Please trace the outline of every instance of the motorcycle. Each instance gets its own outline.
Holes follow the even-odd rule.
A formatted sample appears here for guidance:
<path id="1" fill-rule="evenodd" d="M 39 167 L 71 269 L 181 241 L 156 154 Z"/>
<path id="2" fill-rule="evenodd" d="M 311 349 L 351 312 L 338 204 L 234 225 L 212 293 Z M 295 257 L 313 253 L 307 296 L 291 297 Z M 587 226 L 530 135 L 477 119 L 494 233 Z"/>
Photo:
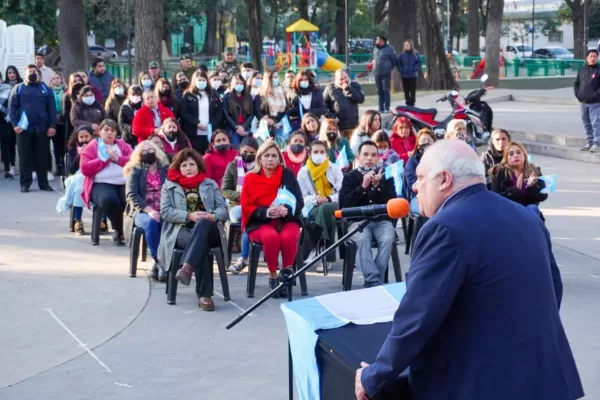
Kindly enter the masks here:
<path id="1" fill-rule="evenodd" d="M 452 90 L 447 94 L 435 102 L 443 102 L 448 101 L 452 107 L 452 111 L 447 117 L 440 121 L 435 119 L 438 111 L 437 108 L 425 109 L 407 106 L 398 106 L 395 108 L 394 119 L 403 116 L 411 120 L 413 127 L 418 130 L 425 128 L 429 129 L 440 139 L 444 138 L 446 132 L 447 124 L 454 119 L 461 119 L 466 121 L 467 133 L 472 143 L 478 146 L 484 145 L 488 143 L 491 131 L 492 113 L 491 107 L 485 102 L 481 101 L 481 97 L 487 93 L 488 88 L 484 88 L 483 85 L 489 76 L 485 73 L 481 78 L 481 88 L 471 92 L 465 97 L 463 103 L 459 102 L 459 94 L 458 90 Z"/>

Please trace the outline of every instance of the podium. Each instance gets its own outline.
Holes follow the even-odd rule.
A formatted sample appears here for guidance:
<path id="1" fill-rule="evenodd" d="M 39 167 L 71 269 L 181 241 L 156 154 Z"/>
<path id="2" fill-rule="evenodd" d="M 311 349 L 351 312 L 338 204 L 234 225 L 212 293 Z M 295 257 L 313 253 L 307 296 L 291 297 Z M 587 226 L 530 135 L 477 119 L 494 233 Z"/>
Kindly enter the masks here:
<path id="1" fill-rule="evenodd" d="M 287 327 L 290 349 L 290 364 L 293 368 L 294 379 L 300 400 L 346 400 L 354 398 L 354 378 L 361 361 L 369 363 L 374 362 L 379 350 L 390 330 L 394 314 L 406 290 L 405 282 L 371 288 L 331 294 L 281 304 Z M 374 400 L 394 399 L 398 400 L 410 399 L 407 371 L 404 371 L 395 383 L 377 396 Z"/>

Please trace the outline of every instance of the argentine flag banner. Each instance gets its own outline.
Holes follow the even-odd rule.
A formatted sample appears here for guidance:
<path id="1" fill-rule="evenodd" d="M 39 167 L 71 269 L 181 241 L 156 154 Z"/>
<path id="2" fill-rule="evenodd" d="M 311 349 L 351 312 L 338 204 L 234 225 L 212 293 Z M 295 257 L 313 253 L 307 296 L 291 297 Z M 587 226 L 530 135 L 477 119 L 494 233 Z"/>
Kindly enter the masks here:
<path id="1" fill-rule="evenodd" d="M 349 161 L 348 160 L 346 153 L 346 146 L 343 146 L 340 151 L 335 163 L 342 168 L 348 167 L 347 166 Z"/>
<path id="2" fill-rule="evenodd" d="M 385 168 L 385 179 L 389 179 L 393 178 L 396 192 L 398 196 L 402 195 L 403 187 L 403 172 L 404 174 L 403 165 L 403 160 L 401 160 Z"/>
<path id="3" fill-rule="evenodd" d="M 546 187 L 541 190 L 540 193 L 542 193 L 546 194 L 556 192 L 557 188 L 557 174 L 551 174 L 553 175 L 545 176 L 541 176 L 537 179 L 539 179 L 545 182 L 546 186 Z"/>
<path id="4" fill-rule="evenodd" d="M 296 204 L 296 199 L 294 195 L 284 186 L 279 189 L 277 195 L 272 204 L 279 205 L 286 205 L 290 207 L 292 211 L 292 214 L 295 214 Z"/>

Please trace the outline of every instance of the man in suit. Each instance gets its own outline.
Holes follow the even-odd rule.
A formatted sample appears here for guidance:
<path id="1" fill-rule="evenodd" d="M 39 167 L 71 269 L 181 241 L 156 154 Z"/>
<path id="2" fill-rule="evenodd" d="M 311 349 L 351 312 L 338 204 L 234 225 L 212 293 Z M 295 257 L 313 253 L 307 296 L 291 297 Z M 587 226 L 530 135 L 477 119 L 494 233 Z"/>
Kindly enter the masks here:
<path id="1" fill-rule="evenodd" d="M 457 399 L 568 400 L 581 398 L 584 394 L 573 356 L 559 314 L 562 291 L 561 277 L 553 255 L 549 233 L 537 217 L 525 208 L 486 190 L 484 168 L 474 151 L 463 141 L 441 141 L 427 149 L 417 169 L 417 181 L 414 187 L 422 214 L 430 218 L 418 234 L 407 280 L 407 291 L 394 317 L 391 330 L 374 363 L 357 371 L 355 389 L 357 399 L 364 400 L 374 396 L 410 367 L 409 380 L 414 399 Z"/>

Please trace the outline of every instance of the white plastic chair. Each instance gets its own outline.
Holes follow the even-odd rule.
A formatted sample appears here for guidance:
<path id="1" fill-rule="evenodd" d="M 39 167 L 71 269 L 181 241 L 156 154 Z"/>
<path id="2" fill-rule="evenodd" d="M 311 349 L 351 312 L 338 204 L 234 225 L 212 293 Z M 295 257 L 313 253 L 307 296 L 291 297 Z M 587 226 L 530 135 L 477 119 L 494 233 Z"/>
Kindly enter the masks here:
<path id="1" fill-rule="evenodd" d="M 6 53 L 19 53 L 23 54 L 28 53 L 35 54 L 34 31 L 33 27 L 26 25 L 11 25 L 6 28 L 5 33 L 5 43 Z"/>

